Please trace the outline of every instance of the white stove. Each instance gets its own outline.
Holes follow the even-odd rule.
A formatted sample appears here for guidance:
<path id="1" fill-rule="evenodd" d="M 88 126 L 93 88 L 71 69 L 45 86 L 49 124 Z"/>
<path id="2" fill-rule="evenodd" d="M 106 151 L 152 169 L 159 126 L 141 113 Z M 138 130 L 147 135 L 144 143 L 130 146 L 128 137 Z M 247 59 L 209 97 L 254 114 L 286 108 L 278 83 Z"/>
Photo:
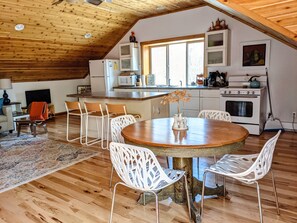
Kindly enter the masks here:
<path id="1" fill-rule="evenodd" d="M 242 86 L 246 86 L 246 80 L 252 76 L 243 75 L 245 76 L 233 76 L 229 77 L 229 87 L 223 88 L 220 89 L 220 108 L 221 110 L 229 112 L 231 116 L 232 122 L 239 124 L 248 129 L 250 134 L 260 135 L 263 131 L 266 115 L 266 81 L 266 76 L 262 76 L 258 79 L 261 79 L 261 88 L 245 88 Z"/>

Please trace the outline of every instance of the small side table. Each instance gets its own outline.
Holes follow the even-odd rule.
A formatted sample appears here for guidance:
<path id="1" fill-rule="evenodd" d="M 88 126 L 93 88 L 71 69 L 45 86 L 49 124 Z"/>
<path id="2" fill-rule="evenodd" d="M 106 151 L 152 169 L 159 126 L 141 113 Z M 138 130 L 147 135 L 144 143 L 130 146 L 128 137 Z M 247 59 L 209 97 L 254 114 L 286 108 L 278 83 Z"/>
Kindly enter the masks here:
<path id="1" fill-rule="evenodd" d="M 40 120 L 30 121 L 32 120 L 19 120 L 14 122 L 16 123 L 18 128 L 17 129 L 17 137 L 21 136 L 20 135 L 21 127 L 24 126 L 29 126 L 32 134 L 33 134 L 35 138 L 36 136 L 36 127 L 38 124 L 42 124 L 45 131 L 45 133 L 47 133 L 47 129 L 46 124 L 44 121 Z"/>
<path id="2" fill-rule="evenodd" d="M 16 125 L 16 121 L 24 119 L 29 119 L 29 115 L 28 113 L 20 112 L 16 112 L 18 111 L 14 112 L 13 113 L 14 129 L 15 130 L 17 130 Z"/>

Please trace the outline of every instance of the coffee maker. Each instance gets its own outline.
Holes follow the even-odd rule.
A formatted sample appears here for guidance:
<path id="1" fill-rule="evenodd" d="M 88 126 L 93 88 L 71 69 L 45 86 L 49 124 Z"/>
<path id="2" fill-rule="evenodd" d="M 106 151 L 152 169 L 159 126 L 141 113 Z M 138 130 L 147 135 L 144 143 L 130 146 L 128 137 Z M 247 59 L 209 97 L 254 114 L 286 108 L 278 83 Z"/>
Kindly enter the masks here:
<path id="1" fill-rule="evenodd" d="M 221 73 L 218 71 L 214 71 L 216 72 L 209 72 L 208 82 L 208 86 L 211 87 L 224 87 L 228 85 L 228 84 L 226 80 L 227 72 L 225 73 Z"/>

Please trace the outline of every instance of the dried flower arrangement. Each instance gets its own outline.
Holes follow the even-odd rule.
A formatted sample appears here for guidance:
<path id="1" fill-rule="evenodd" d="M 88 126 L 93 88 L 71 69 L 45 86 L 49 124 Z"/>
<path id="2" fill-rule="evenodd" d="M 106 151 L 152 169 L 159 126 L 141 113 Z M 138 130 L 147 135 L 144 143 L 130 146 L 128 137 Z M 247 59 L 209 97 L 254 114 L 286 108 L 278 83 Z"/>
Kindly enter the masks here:
<path id="1" fill-rule="evenodd" d="M 180 112 L 180 101 L 187 102 L 191 101 L 190 100 L 191 95 L 186 92 L 188 91 L 184 90 L 177 90 L 175 91 L 174 91 L 165 96 L 163 96 L 161 103 L 162 104 L 164 105 L 168 103 L 178 103 L 178 115 Z"/>

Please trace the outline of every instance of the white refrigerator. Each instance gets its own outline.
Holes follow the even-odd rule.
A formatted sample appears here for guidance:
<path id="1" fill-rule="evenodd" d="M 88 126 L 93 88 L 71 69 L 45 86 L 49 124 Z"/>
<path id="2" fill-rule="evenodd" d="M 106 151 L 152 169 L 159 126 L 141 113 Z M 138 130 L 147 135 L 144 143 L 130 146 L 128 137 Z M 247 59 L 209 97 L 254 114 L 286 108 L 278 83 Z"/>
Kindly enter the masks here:
<path id="1" fill-rule="evenodd" d="M 105 59 L 101 60 L 90 60 L 89 63 L 90 79 L 91 87 L 91 91 L 93 92 L 108 91 L 113 91 L 113 87 L 114 87 L 118 86 L 117 79 L 117 78 L 120 73 L 119 64 L 119 60 Z"/>

